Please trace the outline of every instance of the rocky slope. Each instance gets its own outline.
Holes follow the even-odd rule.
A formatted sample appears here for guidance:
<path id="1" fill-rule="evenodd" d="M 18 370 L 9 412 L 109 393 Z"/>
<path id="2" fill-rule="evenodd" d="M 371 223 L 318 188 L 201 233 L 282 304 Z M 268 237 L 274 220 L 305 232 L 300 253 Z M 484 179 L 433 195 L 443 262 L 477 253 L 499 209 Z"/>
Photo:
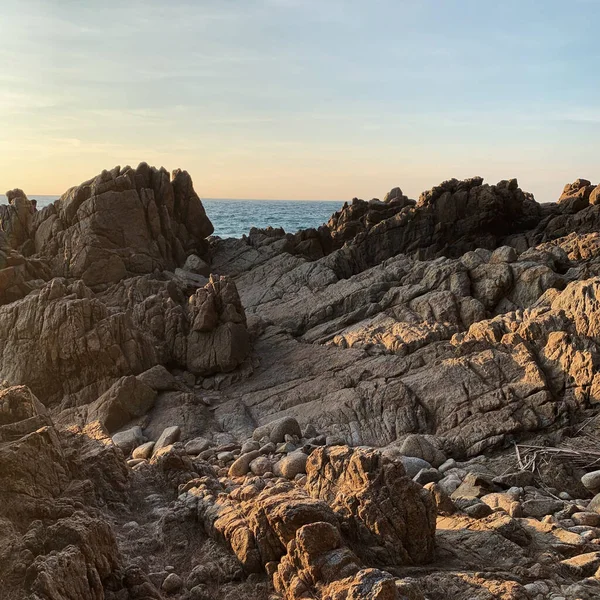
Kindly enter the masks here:
<path id="1" fill-rule="evenodd" d="M 21 189 L 12 190 L 0 212 L 0 515 L 4 526 L 0 548 L 1 597 L 36 600 L 265 598 L 374 599 L 597 598 L 600 593 L 600 453 L 600 188 L 583 179 L 567 186 L 557 204 L 540 205 L 512 179 L 488 186 L 479 178 L 446 181 L 413 201 L 395 187 L 383 201 L 354 199 L 321 228 L 290 234 L 278 229 L 254 230 L 241 240 L 210 238 L 213 228 L 187 174 L 142 166 L 115 168 L 73 189 L 39 212 Z"/>

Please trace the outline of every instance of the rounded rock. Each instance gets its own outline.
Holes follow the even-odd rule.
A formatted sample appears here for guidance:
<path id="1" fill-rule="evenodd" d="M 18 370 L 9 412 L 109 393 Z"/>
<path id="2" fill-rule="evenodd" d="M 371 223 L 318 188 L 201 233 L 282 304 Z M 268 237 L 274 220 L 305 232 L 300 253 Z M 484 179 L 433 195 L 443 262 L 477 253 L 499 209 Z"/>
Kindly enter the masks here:
<path id="1" fill-rule="evenodd" d="M 279 470 L 283 476 L 289 479 L 294 479 L 296 475 L 306 473 L 306 465 L 308 456 L 302 452 L 297 451 L 289 454 L 277 463 Z"/>
<path id="2" fill-rule="evenodd" d="M 180 590 L 183 584 L 182 579 L 175 573 L 170 573 L 164 580 L 161 586 L 164 592 L 168 594 L 178 592 L 176 591 Z"/>

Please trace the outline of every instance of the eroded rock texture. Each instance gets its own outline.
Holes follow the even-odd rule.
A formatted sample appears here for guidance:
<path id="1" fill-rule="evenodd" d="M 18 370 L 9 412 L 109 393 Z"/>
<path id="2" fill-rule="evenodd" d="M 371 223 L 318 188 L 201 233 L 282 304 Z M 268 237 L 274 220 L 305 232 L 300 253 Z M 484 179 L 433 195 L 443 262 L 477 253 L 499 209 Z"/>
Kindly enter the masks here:
<path id="1" fill-rule="evenodd" d="M 582 178 L 567 186 L 557 204 L 540 205 L 512 179 L 488 186 L 479 178 L 446 181 L 411 201 L 396 187 L 382 200 L 353 200 L 319 228 L 289 234 L 280 229 L 254 230 L 241 240 L 209 238 L 213 228 L 187 174 L 142 166 L 103 172 L 40 211 L 21 189 L 12 190 L 0 212 L 0 405 L 0 576 L 9 598 L 62 599 L 213 598 L 355 600 L 598 597 L 600 576 L 600 496 L 600 478 L 592 463 L 547 460 L 543 449 L 567 443 L 576 449 L 595 437 L 600 396 L 600 213 L 597 187 Z M 525 459 L 515 452 L 515 442 L 534 448 Z"/>

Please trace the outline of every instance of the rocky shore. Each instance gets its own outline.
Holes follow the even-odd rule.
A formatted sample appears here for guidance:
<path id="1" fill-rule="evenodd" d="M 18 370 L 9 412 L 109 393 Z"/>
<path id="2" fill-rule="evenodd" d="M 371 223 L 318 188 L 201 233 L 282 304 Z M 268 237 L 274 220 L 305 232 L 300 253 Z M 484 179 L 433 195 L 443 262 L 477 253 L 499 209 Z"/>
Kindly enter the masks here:
<path id="1" fill-rule="evenodd" d="M 382 201 L 354 199 L 320 228 L 291 234 L 279 229 L 253 230 L 242 239 L 218 239 L 187 172 L 141 166 L 116 168 L 67 191 L 57 202 L 38 211 L 20 188 L 7 193 L 9 204 L 0 207 L 0 598 L 9 600 L 276 599 L 360 600 L 591 599 L 600 597 L 600 187 L 582 179 L 566 186 L 557 203 L 541 205 L 513 179 L 489 186 L 480 178 L 447 181 L 411 200 L 395 187 Z"/>

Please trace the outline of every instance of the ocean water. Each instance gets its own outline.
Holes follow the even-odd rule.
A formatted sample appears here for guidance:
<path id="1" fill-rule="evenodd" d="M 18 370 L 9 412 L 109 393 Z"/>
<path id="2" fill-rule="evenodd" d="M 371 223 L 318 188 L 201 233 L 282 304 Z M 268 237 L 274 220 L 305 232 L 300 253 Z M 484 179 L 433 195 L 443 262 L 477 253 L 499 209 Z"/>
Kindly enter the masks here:
<path id="1" fill-rule="evenodd" d="M 281 200 L 267 200 L 201 199 L 205 209 L 215 228 L 214 235 L 225 238 L 230 237 L 238 238 L 249 232 L 250 228 L 255 227 L 264 228 L 269 226 L 282 228 L 289 233 L 294 233 L 299 230 L 313 227 L 316 228 L 327 222 L 332 214 L 342 208 L 344 201 L 303 201 Z M 38 201 L 38 210 L 56 200 L 58 196 L 39 195 L 34 196 L 29 197 Z M 6 203 L 6 196 L 0 196 L 0 203 Z"/>

